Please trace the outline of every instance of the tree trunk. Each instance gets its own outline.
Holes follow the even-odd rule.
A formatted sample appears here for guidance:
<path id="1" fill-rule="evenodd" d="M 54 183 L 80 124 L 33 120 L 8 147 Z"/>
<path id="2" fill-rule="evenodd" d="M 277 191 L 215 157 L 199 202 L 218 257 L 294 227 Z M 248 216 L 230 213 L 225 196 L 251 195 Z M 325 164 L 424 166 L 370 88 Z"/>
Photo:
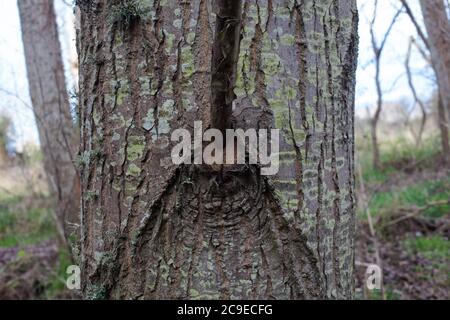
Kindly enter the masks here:
<path id="1" fill-rule="evenodd" d="M 11 121 L 9 117 L 2 115 L 0 115 L 0 168 L 7 167 L 10 161 L 7 150 L 8 138 Z"/>
<path id="2" fill-rule="evenodd" d="M 36 118 L 42 151 L 51 194 L 56 198 L 55 211 L 58 230 L 62 241 L 65 242 L 71 230 L 70 223 L 79 223 L 79 202 L 80 188 L 79 177 L 73 162 L 74 158 L 78 151 L 79 145 L 78 131 L 71 115 L 69 101 L 66 86 L 55 14 L 52 0 L 19 0 L 18 4 L 20 15 L 30 95 L 34 113 Z"/>
<path id="3" fill-rule="evenodd" d="M 377 129 L 378 125 L 378 121 L 379 117 L 372 119 L 370 123 L 371 125 L 371 135 L 372 155 L 372 165 L 374 169 L 380 170 L 382 169 L 378 139 Z"/>
<path id="4" fill-rule="evenodd" d="M 450 152 L 449 131 L 448 122 L 446 119 L 446 115 L 445 106 L 443 102 L 445 97 L 445 95 L 442 91 L 438 82 L 438 93 L 437 108 L 438 122 L 438 126 L 440 131 L 441 139 L 441 145 L 443 152 L 444 160 L 450 165 Z"/>
<path id="5" fill-rule="evenodd" d="M 381 166 L 380 152 L 377 133 L 378 122 L 383 108 L 383 93 L 381 83 L 381 59 L 384 48 L 388 38 L 401 11 L 397 11 L 392 20 L 380 43 L 378 43 L 375 33 L 375 23 L 377 19 L 378 11 L 378 1 L 375 0 L 373 16 L 370 25 L 370 32 L 372 45 L 372 49 L 374 54 L 374 61 L 376 74 L 375 75 L 375 81 L 377 96 L 376 108 L 373 116 L 371 120 L 371 131 L 372 153 L 373 158 L 372 163 L 374 168 L 380 170 Z"/>
<path id="6" fill-rule="evenodd" d="M 443 152 L 446 161 L 450 164 L 450 152 L 449 135 L 448 130 L 449 126 L 448 117 L 450 113 L 450 25 L 444 1 L 440 0 L 433 1 L 421 0 L 420 2 L 424 19 L 425 26 L 428 34 L 428 41 L 431 53 L 431 57 L 436 75 L 439 89 L 440 98 L 440 102 L 438 106 L 439 118 L 439 127 L 441 132 Z"/>
<path id="7" fill-rule="evenodd" d="M 408 49 L 405 62 L 405 68 L 407 76 L 409 86 L 415 102 L 414 109 L 418 104 L 422 115 L 420 125 L 417 134 L 412 126 L 410 126 L 410 130 L 416 142 L 416 147 L 421 147 L 426 124 L 427 120 L 427 111 L 425 105 L 417 93 L 416 89 L 414 84 L 412 71 L 410 65 L 411 58 L 412 52 L 412 45 L 416 42 L 412 37 L 408 45 Z M 406 125 L 409 126 L 410 115 L 408 117 Z"/>
<path id="8" fill-rule="evenodd" d="M 186 2 L 160 1 L 78 1 L 79 15 L 78 45 L 80 64 L 80 106 L 82 130 L 82 258 L 83 291 L 87 298 L 140 299 L 184 298 L 261 299 L 352 298 L 354 291 L 353 275 L 354 269 L 354 92 L 357 55 L 357 8 L 354 0 L 329 1 L 253 0 L 237 1 L 229 8 L 226 1 L 195 0 Z M 257 165 L 173 165 L 171 159 L 171 133 L 178 128 L 193 129 L 195 119 L 206 122 L 203 128 L 277 128 L 281 130 L 280 153 L 280 169 L 277 175 L 265 178 Z M 240 29 L 241 41 L 237 46 L 236 30 Z"/>

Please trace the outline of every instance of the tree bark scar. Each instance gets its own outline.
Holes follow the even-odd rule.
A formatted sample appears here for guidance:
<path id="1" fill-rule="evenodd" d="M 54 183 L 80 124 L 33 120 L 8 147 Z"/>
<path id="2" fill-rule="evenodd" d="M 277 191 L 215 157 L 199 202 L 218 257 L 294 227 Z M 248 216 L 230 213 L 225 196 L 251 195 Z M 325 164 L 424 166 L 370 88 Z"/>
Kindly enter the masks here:
<path id="1" fill-rule="evenodd" d="M 229 299 L 235 297 L 265 299 L 275 298 L 292 299 L 316 298 L 323 295 L 323 289 L 319 284 L 317 263 L 312 252 L 306 245 L 306 239 L 298 230 L 290 229 L 283 217 L 267 183 L 260 175 L 257 167 L 248 167 L 245 172 L 240 167 L 227 168 L 220 180 L 218 174 L 212 174 L 209 168 L 204 166 L 182 167 L 166 189 L 160 201 L 149 211 L 153 212 L 143 224 L 137 235 L 136 249 L 131 264 L 122 270 L 116 269 L 113 277 L 108 268 L 101 271 L 109 279 L 128 279 L 119 283 L 112 282 L 106 291 L 108 297 L 126 297 L 130 292 L 134 298 L 141 296 L 145 299 L 157 299 L 161 298 L 178 299 L 216 298 Z M 114 265 L 119 265 L 123 255 Z"/>
<path id="2" fill-rule="evenodd" d="M 211 87 L 212 95 L 211 116 L 213 128 L 223 131 L 230 127 L 231 123 L 232 105 L 235 98 L 234 89 L 236 78 L 236 72 L 239 55 L 242 9 L 242 0 L 217 0 L 215 9 L 217 17 L 216 24 L 216 29 L 214 38 L 212 58 L 212 72 Z"/>

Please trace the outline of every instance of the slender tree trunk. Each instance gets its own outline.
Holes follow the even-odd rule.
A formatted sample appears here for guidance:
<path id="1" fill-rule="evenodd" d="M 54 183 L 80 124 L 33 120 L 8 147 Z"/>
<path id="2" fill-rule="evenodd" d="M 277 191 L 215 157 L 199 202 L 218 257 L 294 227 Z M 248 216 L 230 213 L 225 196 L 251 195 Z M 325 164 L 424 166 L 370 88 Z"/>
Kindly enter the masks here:
<path id="1" fill-rule="evenodd" d="M 10 119 L 9 117 L 0 115 L 0 168 L 3 167 L 7 167 L 10 161 L 7 150 L 8 136 L 11 123 Z"/>
<path id="2" fill-rule="evenodd" d="M 408 49 L 406 58 L 405 63 L 405 68 L 407 76 L 409 86 L 414 99 L 415 106 L 419 104 L 420 110 L 422 115 L 420 125 L 417 134 L 411 125 L 411 132 L 414 137 L 416 141 L 416 146 L 419 147 L 421 146 L 425 129 L 427 118 L 427 113 L 425 105 L 421 99 L 418 95 L 414 84 L 413 77 L 410 65 L 411 56 L 412 52 L 412 46 L 415 41 L 412 37 L 408 45 Z"/>
<path id="3" fill-rule="evenodd" d="M 327 1 L 251 0 L 237 1 L 229 8 L 226 1 L 195 0 L 186 2 L 166 1 L 118 1 L 78 1 L 80 21 L 78 35 L 83 166 L 82 171 L 82 258 L 83 291 L 87 298 L 113 299 L 210 298 L 258 299 L 352 298 L 354 291 L 353 277 L 354 267 L 354 91 L 357 54 L 357 8 L 354 0 Z M 280 173 L 271 177 L 262 176 L 258 166 L 173 165 L 171 159 L 171 133 L 178 128 L 192 129 L 195 120 L 206 120 L 204 127 L 229 128 L 280 128 Z"/>
<path id="4" fill-rule="evenodd" d="M 6 146 L 2 144 L 0 144 L 0 167 L 7 167 L 7 166 L 9 162 L 9 158 L 7 153 Z M 0 142 L 2 142 L 1 140 Z"/>
<path id="5" fill-rule="evenodd" d="M 377 95 L 377 100 L 375 112 L 373 117 L 371 120 L 371 129 L 372 151 L 372 157 L 373 155 L 372 163 L 374 168 L 380 170 L 381 168 L 381 164 L 380 153 L 377 130 L 380 116 L 382 111 L 383 103 L 383 95 L 381 86 L 380 71 L 380 65 L 381 63 L 380 58 L 381 58 L 380 54 L 376 51 L 375 53 L 376 57 L 375 59 L 376 69 L 376 74 L 375 79 Z"/>
<path id="6" fill-rule="evenodd" d="M 78 131 L 71 116 L 68 96 L 66 86 L 55 14 L 52 0 L 19 0 L 18 4 L 20 15 L 30 94 L 34 113 L 36 118 L 44 160 L 44 164 L 48 179 L 50 190 L 55 199 L 55 211 L 58 228 L 62 241 L 65 242 L 70 232 L 69 223 L 79 223 L 79 203 L 80 187 L 79 178 L 73 162 L 74 158 L 78 151 L 79 144 Z"/>
<path id="7" fill-rule="evenodd" d="M 371 120 L 371 134 L 372 154 L 372 167 L 378 170 L 381 170 L 381 165 L 380 150 L 379 146 L 377 130 L 378 126 L 378 119 L 380 118 L 375 118 Z"/>
<path id="8" fill-rule="evenodd" d="M 377 94 L 376 108 L 372 119 L 371 120 L 371 141 L 372 143 L 373 167 L 379 170 L 381 169 L 380 151 L 377 133 L 377 129 L 383 105 L 383 93 L 381 83 L 381 58 L 386 42 L 401 11 L 397 11 L 392 20 L 379 44 L 377 41 L 375 31 L 375 23 L 377 19 L 378 11 L 378 0 L 375 0 L 373 14 L 370 26 L 370 30 L 372 49 L 374 54 L 375 74 L 375 82 Z"/>
<path id="9" fill-rule="evenodd" d="M 420 0 L 425 25 L 428 35 L 428 41 L 434 68 L 437 78 L 440 97 L 440 103 L 438 104 L 439 122 L 439 127 L 441 132 L 443 153 L 446 161 L 450 163 L 449 124 L 448 117 L 450 113 L 450 23 L 447 14 L 445 3 L 441 0 L 432 1 Z"/>
<path id="10" fill-rule="evenodd" d="M 446 115 L 445 106 L 443 100 L 445 96 L 442 91 L 438 83 L 438 93 L 437 108 L 438 122 L 438 126 L 440 131 L 441 139 L 441 146 L 443 151 L 444 159 L 447 163 L 450 163 L 450 149 L 449 132 L 448 121 L 446 121 Z"/>

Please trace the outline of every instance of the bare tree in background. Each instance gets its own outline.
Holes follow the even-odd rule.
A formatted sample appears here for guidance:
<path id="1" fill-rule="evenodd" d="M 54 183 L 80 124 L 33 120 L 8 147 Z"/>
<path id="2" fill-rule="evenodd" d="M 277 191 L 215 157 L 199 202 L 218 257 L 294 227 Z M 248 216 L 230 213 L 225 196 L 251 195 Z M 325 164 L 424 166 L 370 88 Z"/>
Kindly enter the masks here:
<path id="1" fill-rule="evenodd" d="M 7 145 L 9 141 L 9 131 L 11 127 L 11 120 L 8 116 L 0 114 L 0 167 L 4 166 L 8 164 L 10 159 L 9 158 L 7 150 Z"/>
<path id="2" fill-rule="evenodd" d="M 375 74 L 375 82 L 377 94 L 377 100 L 374 114 L 371 119 L 371 133 L 373 160 L 372 160 L 374 168 L 381 169 L 381 163 L 378 139 L 377 129 L 383 105 L 383 91 L 381 81 L 381 62 L 382 54 L 389 36 L 401 11 L 397 11 L 392 20 L 380 43 L 378 43 L 375 33 L 375 24 L 377 19 L 378 9 L 378 0 L 375 0 L 373 15 L 370 24 L 370 30 L 372 49 L 374 54 Z"/>
<path id="3" fill-rule="evenodd" d="M 49 183 L 50 191 L 55 198 L 55 208 L 56 222 L 61 240 L 65 245 L 71 223 L 79 223 L 79 205 L 80 189 L 79 176 L 73 162 L 79 148 L 79 133 L 71 114 L 65 79 L 63 64 L 53 0 L 18 0 L 18 4 L 20 16 L 30 95 L 38 129 L 44 161 L 44 165 Z"/>
<path id="4" fill-rule="evenodd" d="M 82 127 L 82 272 L 84 297 L 102 299 L 178 299 L 257 299 L 352 298 L 354 293 L 354 108 L 358 13 L 355 0 L 300 1 L 288 0 L 213 1 L 197 0 L 180 2 L 172 1 L 79 0 L 78 46 L 80 63 L 80 116 Z M 213 126 L 218 129 L 281 128 L 280 171 L 275 177 L 263 177 L 258 166 L 173 165 L 170 157 L 171 133 L 178 128 L 192 129 L 194 120 L 204 120 L 205 128 Z"/>
<path id="5" fill-rule="evenodd" d="M 431 65 L 436 75 L 437 84 L 439 96 L 437 106 L 439 131 L 440 129 L 441 142 L 444 160 L 450 164 L 449 118 L 450 110 L 450 25 L 447 14 L 445 3 L 441 0 L 432 1 L 420 0 L 424 22 L 429 37 L 427 37 L 418 22 L 406 0 L 400 0 L 415 27 L 420 38 L 430 53 L 431 59 L 425 59 L 431 61 Z"/>
<path id="6" fill-rule="evenodd" d="M 445 126 L 446 135 L 443 136 L 444 157 L 448 163 L 450 160 L 450 148 L 448 132 L 448 116 L 450 113 L 450 23 L 448 18 L 445 4 L 443 0 L 433 0 L 435 1 L 420 0 L 421 7 L 424 21 L 428 36 L 428 42 L 431 55 L 439 86 L 440 98 L 441 107 L 445 110 L 441 110 L 442 122 L 441 126 Z"/>
<path id="7" fill-rule="evenodd" d="M 410 62 L 411 62 L 412 48 L 415 41 L 412 37 L 409 42 L 408 47 L 405 63 L 405 67 L 409 86 L 414 99 L 414 105 L 411 113 L 415 111 L 416 106 L 420 106 L 421 116 L 422 114 L 421 120 L 418 131 L 417 133 L 412 126 L 410 129 L 415 139 L 417 146 L 420 146 L 422 142 L 423 136 L 424 131 L 427 119 L 427 113 L 425 105 L 421 98 L 419 97 L 415 88 Z"/>

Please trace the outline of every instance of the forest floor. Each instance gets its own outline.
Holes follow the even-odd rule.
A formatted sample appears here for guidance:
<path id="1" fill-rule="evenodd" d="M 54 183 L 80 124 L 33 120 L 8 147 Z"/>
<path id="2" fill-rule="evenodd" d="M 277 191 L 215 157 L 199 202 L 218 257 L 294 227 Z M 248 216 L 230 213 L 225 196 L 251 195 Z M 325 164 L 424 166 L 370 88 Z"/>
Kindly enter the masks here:
<path id="1" fill-rule="evenodd" d="M 421 148 L 403 143 L 391 143 L 383 150 L 383 168 L 375 171 L 370 164 L 370 149 L 358 144 L 357 157 L 357 177 L 358 207 L 358 236 L 356 244 L 356 255 L 357 271 L 355 280 L 358 299 L 450 299 L 450 171 L 442 163 L 436 140 L 425 141 Z M 67 252 L 58 249 L 50 202 L 45 190 L 45 181 L 38 161 L 24 167 L 0 168 L 0 299 L 58 299 L 75 298 L 74 293 L 67 290 L 65 284 L 67 266 L 71 264 Z M 364 289 L 366 267 L 371 264 L 381 264 L 383 272 L 383 290 L 368 291 Z M 373 225 L 373 232 L 369 225 L 368 213 Z"/>
<path id="2" fill-rule="evenodd" d="M 56 231 L 52 210 L 40 157 L 34 154 L 32 159 L 26 163 L 0 167 L 0 299 L 42 299 L 69 298 L 73 295 L 65 289 L 66 267 L 71 264 L 67 251 L 58 249 Z"/>
<path id="3" fill-rule="evenodd" d="M 450 299 L 450 171 L 442 160 L 442 156 L 436 148 L 438 144 L 435 138 L 425 141 L 422 147 L 410 145 L 391 143 L 388 149 L 383 151 L 382 170 L 374 170 L 370 163 L 368 150 L 359 150 L 358 165 L 362 173 L 357 176 L 358 208 L 358 236 L 356 244 L 357 278 L 357 297 L 363 299 Z M 369 291 L 364 289 L 365 273 L 368 264 L 381 264 L 383 272 L 383 290 Z M 373 227 L 371 231 L 368 215 L 369 213 Z"/>

